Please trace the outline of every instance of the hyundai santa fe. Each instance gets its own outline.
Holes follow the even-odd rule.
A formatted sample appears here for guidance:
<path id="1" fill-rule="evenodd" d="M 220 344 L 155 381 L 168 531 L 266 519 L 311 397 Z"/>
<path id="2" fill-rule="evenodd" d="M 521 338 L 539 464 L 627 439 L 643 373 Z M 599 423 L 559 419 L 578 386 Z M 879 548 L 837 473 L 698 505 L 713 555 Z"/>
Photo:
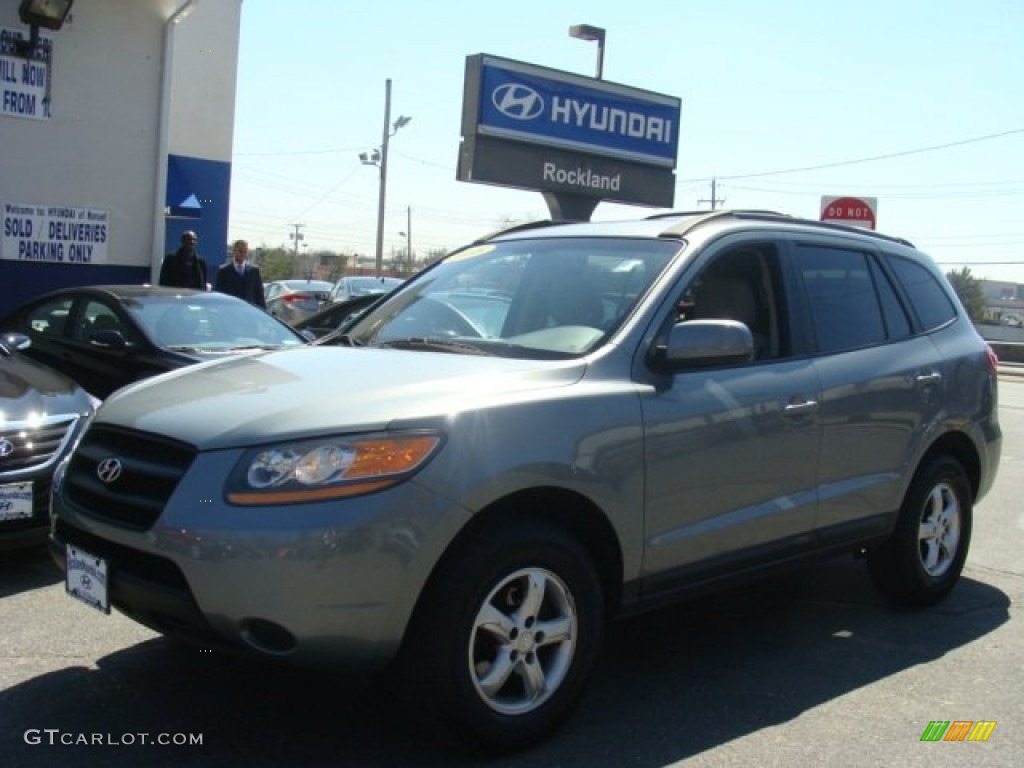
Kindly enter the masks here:
<path id="1" fill-rule="evenodd" d="M 1000 451 L 995 360 L 936 265 L 904 239 L 766 212 L 716 211 L 619 222 L 527 225 L 474 242 L 416 276 L 345 329 L 317 345 L 196 366 L 133 385 L 106 400 L 57 476 L 52 508 L 52 545 L 73 596 L 105 612 L 112 607 L 167 635 L 297 663 L 396 671 L 404 697 L 466 741 L 499 749 L 523 747 L 547 735 L 579 700 L 610 619 L 815 556 L 843 553 L 865 555 L 871 579 L 893 600 L 914 605 L 933 604 L 955 587 L 968 552 L 974 507 L 992 486 Z"/>

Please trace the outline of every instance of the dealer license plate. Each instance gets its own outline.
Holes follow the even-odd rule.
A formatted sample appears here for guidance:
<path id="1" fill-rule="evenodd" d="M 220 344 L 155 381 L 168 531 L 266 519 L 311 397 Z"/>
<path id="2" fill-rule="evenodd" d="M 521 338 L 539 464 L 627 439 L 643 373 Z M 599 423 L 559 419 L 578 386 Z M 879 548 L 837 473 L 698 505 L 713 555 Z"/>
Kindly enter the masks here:
<path id="1" fill-rule="evenodd" d="M 66 591 L 73 597 L 105 613 L 110 613 L 108 594 L 108 570 L 106 561 L 79 548 L 68 545 L 66 549 Z"/>
<path id="2" fill-rule="evenodd" d="M 33 488 L 31 482 L 12 484 L 0 485 L 0 522 L 31 518 L 33 510 Z"/>

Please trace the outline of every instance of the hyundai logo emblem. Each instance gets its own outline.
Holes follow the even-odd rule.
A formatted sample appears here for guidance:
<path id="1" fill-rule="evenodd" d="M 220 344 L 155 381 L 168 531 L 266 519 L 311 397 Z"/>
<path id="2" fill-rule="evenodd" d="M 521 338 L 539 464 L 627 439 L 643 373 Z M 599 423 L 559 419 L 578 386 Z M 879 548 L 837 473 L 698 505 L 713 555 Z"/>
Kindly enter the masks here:
<path id="1" fill-rule="evenodd" d="M 494 105 L 503 115 L 516 120 L 531 120 L 539 116 L 544 111 L 544 102 L 540 94 L 527 86 L 515 83 L 506 83 L 495 88 L 492 94 L 492 101 Z"/>
<path id="2" fill-rule="evenodd" d="M 0 458 L 5 458 L 13 454 L 15 447 L 11 441 L 5 438 L 0 438 Z"/>
<path id="3" fill-rule="evenodd" d="M 118 458 L 111 457 L 100 462 L 97 467 L 97 475 L 101 481 L 107 484 L 115 482 L 121 475 L 124 467 Z"/>

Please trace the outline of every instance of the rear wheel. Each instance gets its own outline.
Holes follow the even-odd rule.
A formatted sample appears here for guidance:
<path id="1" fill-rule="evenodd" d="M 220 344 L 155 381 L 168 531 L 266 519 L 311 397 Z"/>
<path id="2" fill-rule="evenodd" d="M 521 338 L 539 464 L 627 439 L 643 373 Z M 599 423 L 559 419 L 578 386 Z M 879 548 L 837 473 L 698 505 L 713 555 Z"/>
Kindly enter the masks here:
<path id="1" fill-rule="evenodd" d="M 959 462 L 947 455 L 934 459 L 920 470 L 906 495 L 896 527 L 889 541 L 870 554 L 868 564 L 874 582 L 883 593 L 900 602 L 915 605 L 928 605 L 940 600 L 954 587 L 962 571 L 968 550 L 972 525 L 973 499 L 967 476 Z"/>
<path id="2" fill-rule="evenodd" d="M 478 748 L 505 750 L 523 748 L 546 736 L 563 718 L 577 701 L 598 654 L 603 630 L 603 602 L 600 584 L 590 559 L 578 542 L 557 528 L 522 521 L 518 525 L 475 532 L 443 564 L 421 601 L 404 646 L 399 685 L 414 693 L 418 709 L 458 739 Z"/>

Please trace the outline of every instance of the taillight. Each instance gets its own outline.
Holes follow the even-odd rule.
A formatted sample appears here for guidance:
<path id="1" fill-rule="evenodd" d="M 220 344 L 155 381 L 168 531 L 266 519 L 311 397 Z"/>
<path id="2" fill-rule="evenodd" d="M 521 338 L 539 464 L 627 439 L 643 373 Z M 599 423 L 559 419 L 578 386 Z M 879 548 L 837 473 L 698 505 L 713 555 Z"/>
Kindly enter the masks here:
<path id="1" fill-rule="evenodd" d="M 298 293 L 296 294 L 289 294 L 282 297 L 285 301 L 289 303 L 299 301 L 305 301 L 311 298 L 309 295 L 305 294 Z"/>

